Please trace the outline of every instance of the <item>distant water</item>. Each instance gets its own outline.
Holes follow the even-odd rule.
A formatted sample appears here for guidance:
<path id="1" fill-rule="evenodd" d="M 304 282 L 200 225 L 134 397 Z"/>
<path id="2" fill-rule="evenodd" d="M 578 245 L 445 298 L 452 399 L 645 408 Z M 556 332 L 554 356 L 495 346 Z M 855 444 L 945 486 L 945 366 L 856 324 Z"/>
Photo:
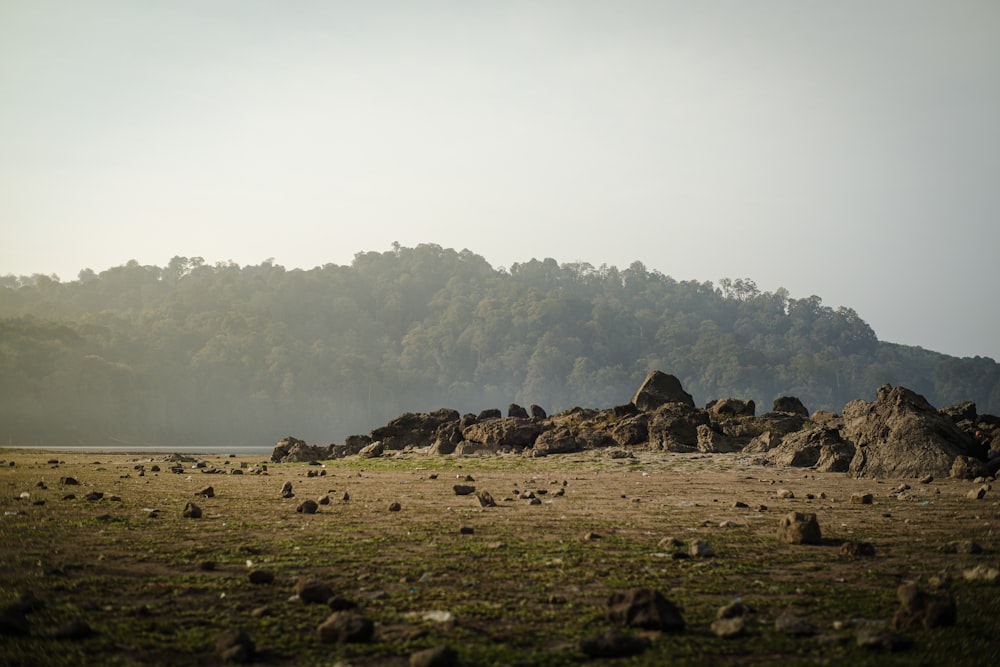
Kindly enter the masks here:
<path id="1" fill-rule="evenodd" d="M 226 446 L 207 446 L 129 445 L 77 446 L 11 445 L 0 448 L 0 452 L 5 449 L 43 450 L 57 452 L 103 453 L 125 454 L 129 453 L 142 454 L 166 454 L 177 453 L 181 454 L 226 455 L 230 454 L 241 455 L 257 455 L 269 457 L 273 450 L 273 446 L 244 446 L 240 445 Z"/>

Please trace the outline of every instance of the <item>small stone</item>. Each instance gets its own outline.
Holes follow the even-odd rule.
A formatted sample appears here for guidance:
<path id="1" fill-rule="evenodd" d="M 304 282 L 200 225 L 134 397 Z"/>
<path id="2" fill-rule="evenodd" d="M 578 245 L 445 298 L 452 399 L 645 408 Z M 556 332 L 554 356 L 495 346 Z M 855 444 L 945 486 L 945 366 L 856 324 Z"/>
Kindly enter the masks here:
<path id="1" fill-rule="evenodd" d="M 209 561 L 201 561 L 199 564 L 199 569 L 203 571 L 215 571 L 217 566 L 216 562 L 208 560 Z"/>
<path id="2" fill-rule="evenodd" d="M 869 494 L 854 493 L 851 497 L 851 504 L 864 504 L 866 505 L 873 504 L 874 497 L 873 494 L 867 493 Z"/>
<path id="3" fill-rule="evenodd" d="M 985 497 L 988 490 L 987 486 L 981 486 L 976 489 L 970 490 L 966 495 L 967 498 L 974 500 L 979 500 Z"/>
<path id="4" fill-rule="evenodd" d="M 479 501 L 481 507 L 496 507 L 496 503 L 490 493 L 486 491 L 481 491 L 476 494 Z"/>
<path id="5" fill-rule="evenodd" d="M 315 579 L 301 578 L 295 584 L 294 591 L 303 602 L 322 604 L 326 604 L 329 599 L 334 596 L 334 592 L 332 588 L 329 584 Z"/>
<path id="6" fill-rule="evenodd" d="M 90 501 L 96 501 L 102 499 L 105 495 L 101 492 L 94 491 L 85 495 L 83 499 Z"/>
<path id="7" fill-rule="evenodd" d="M 55 639 L 74 640 L 79 640 L 88 638 L 96 634 L 90 625 L 85 622 L 80 620 L 70 622 L 58 627 L 52 631 L 51 637 Z"/>
<path id="8" fill-rule="evenodd" d="M 969 581 L 981 581 L 989 583 L 995 583 L 1000 576 L 1000 570 L 982 565 L 978 565 L 963 572 L 963 577 Z"/>
<path id="9" fill-rule="evenodd" d="M 649 588 L 633 588 L 612 593 L 606 603 L 606 613 L 608 621 L 619 626 L 657 630 L 668 632 L 679 632 L 684 630 L 685 623 L 680 611 L 675 605 L 664 597 L 659 592 Z"/>
<path id="10" fill-rule="evenodd" d="M 921 628 L 928 629 L 954 625 L 957 620 L 957 614 L 955 600 L 950 594 L 931 594 L 920 590 L 915 582 L 901 585 L 897 590 L 897 596 L 901 605 L 892 618 L 893 629 L 904 630 Z"/>
<path id="11" fill-rule="evenodd" d="M 202 509 L 192 502 L 188 502 L 185 506 L 182 515 L 183 517 L 197 519 L 202 517 Z"/>
<path id="12" fill-rule="evenodd" d="M 790 544 L 821 544 L 821 531 L 815 513 L 807 513 L 791 512 L 782 519 L 778 531 L 778 539 L 782 542 Z"/>
<path id="13" fill-rule="evenodd" d="M 455 495 L 460 496 L 469 495 L 475 492 L 475 486 L 458 484 L 453 486 L 453 490 Z"/>
<path id="14" fill-rule="evenodd" d="M 350 500 L 350 494 L 346 491 L 345 491 L 342 496 L 342 501 L 346 502 Z"/>
<path id="15" fill-rule="evenodd" d="M 591 541 L 603 539 L 603 536 L 597 533 L 589 532 L 584 535 L 583 539 L 586 541 Z"/>
<path id="16" fill-rule="evenodd" d="M 658 543 L 658 547 L 663 548 L 675 548 L 683 546 L 683 542 L 675 537 L 663 537 Z"/>
<path id="17" fill-rule="evenodd" d="M 291 481 L 285 481 L 281 488 L 280 495 L 283 498 L 290 498 L 294 497 L 294 494 Z"/>
<path id="18" fill-rule="evenodd" d="M 749 508 L 749 505 L 746 503 L 741 501 L 737 501 L 733 503 L 733 508 L 738 508 L 740 509 Z"/>
<path id="19" fill-rule="evenodd" d="M 920 484 L 929 484 L 934 481 L 934 476 L 929 474 L 928 474 L 918 480 Z"/>
<path id="20" fill-rule="evenodd" d="M 401 504 L 398 502 L 394 502 L 389 505 L 388 510 L 390 512 L 400 512 L 401 510 Z"/>
<path id="21" fill-rule="evenodd" d="M 527 503 L 530 505 L 541 505 L 542 503 L 540 499 L 536 497 L 534 497 Z"/>
<path id="22" fill-rule="evenodd" d="M 255 652 L 254 643 L 243 630 L 236 628 L 230 628 L 217 635 L 214 639 L 215 651 L 223 663 L 247 663 L 253 660 Z"/>
<path id="23" fill-rule="evenodd" d="M 954 543 L 954 549 L 956 553 L 967 554 L 977 554 L 982 553 L 983 547 L 973 540 L 968 539 L 966 540 L 960 540 Z"/>
<path id="24" fill-rule="evenodd" d="M 693 557 L 699 557 L 706 558 L 715 556 L 715 551 L 707 541 L 701 540 L 693 540 L 688 551 L 689 555 Z"/>
<path id="25" fill-rule="evenodd" d="M 735 616 L 733 617 L 717 619 L 711 623 L 711 629 L 714 634 L 721 638 L 732 638 L 737 637 L 743 634 L 745 627 L 745 620 L 743 616 Z"/>
<path id="26" fill-rule="evenodd" d="M 275 576 L 272 571 L 264 569 L 258 569 L 250 572 L 248 576 L 250 582 L 254 584 L 269 584 L 273 583 Z"/>
<path id="27" fill-rule="evenodd" d="M 409 667 L 456 667 L 459 665 L 457 652 L 449 646 L 438 646 L 418 651 L 410 655 L 409 660 Z"/>
<path id="28" fill-rule="evenodd" d="M 718 619 L 735 618 L 733 617 L 744 616 L 751 611 L 749 607 L 740 601 L 736 601 L 720 608 L 717 612 L 716 617 Z"/>
<path id="29" fill-rule="evenodd" d="M 310 499 L 308 499 L 301 502 L 296 509 L 297 513 L 310 514 L 314 514 L 318 511 L 318 506 L 317 502 Z"/>
<path id="30" fill-rule="evenodd" d="M 473 527 L 466 525 L 462 525 L 459 529 L 459 534 L 466 535 L 472 535 L 475 531 Z"/>
<path id="31" fill-rule="evenodd" d="M 211 498 L 215 496 L 214 488 L 212 486 L 208 486 L 197 493 L 195 495 L 199 496 L 203 496 L 207 498 Z"/>
<path id="32" fill-rule="evenodd" d="M 794 499 L 795 497 L 794 493 L 788 489 L 778 489 L 776 492 L 776 497 L 783 499 Z"/>
<path id="33" fill-rule="evenodd" d="M 873 544 L 866 542 L 846 542 L 841 545 L 840 550 L 842 555 L 850 557 L 870 557 L 875 555 L 875 548 Z"/>
<path id="34" fill-rule="evenodd" d="M 856 636 L 856 642 L 858 647 L 869 649 L 880 650 L 884 650 L 892 652 L 906 650 L 912 647 L 914 643 L 912 639 L 903 635 L 888 631 L 871 628 L 864 628 L 859 630 Z"/>
<path id="35" fill-rule="evenodd" d="M 271 609 L 267 605 L 263 605 L 255 608 L 249 613 L 252 618 L 260 618 L 271 615 Z"/>
<path id="36" fill-rule="evenodd" d="M 374 623 L 355 611 L 338 611 L 331 614 L 317 629 L 319 640 L 324 643 L 359 643 L 368 641 L 374 635 Z"/>
<path id="37" fill-rule="evenodd" d="M 67 485 L 67 486 L 72 485 L 79 485 L 78 480 L 72 477 L 69 476 L 65 477 L 60 477 L 60 484 Z"/>
<path id="38" fill-rule="evenodd" d="M 330 496 L 328 495 L 324 495 L 317 500 L 318 505 L 329 505 L 331 501 Z"/>

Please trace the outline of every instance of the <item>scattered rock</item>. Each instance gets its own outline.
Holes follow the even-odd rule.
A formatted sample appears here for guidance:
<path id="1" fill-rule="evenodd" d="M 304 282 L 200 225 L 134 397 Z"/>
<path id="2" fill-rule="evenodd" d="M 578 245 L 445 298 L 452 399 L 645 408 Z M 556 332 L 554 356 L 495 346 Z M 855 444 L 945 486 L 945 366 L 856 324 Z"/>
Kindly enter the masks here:
<path id="1" fill-rule="evenodd" d="M 658 592 L 649 588 L 633 588 L 612 593 L 609 597 L 606 604 L 607 619 L 616 625 L 669 632 L 679 632 L 684 630 L 685 623 L 680 611 L 677 607 Z"/>
<path id="2" fill-rule="evenodd" d="M 69 640 L 74 641 L 88 638 L 96 634 L 92 627 L 84 621 L 80 620 L 74 620 L 58 627 L 53 630 L 50 636 L 54 639 Z"/>
<path id="3" fill-rule="evenodd" d="M 649 412 L 667 403 L 679 403 L 694 408 L 695 404 L 691 395 L 684 391 L 680 382 L 676 377 L 657 370 L 649 372 L 632 399 L 632 404 L 641 411 Z"/>
<path id="4" fill-rule="evenodd" d="M 329 505 L 331 501 L 330 496 L 328 495 L 324 495 L 317 500 L 318 505 Z"/>
<path id="5" fill-rule="evenodd" d="M 316 501 L 309 499 L 303 501 L 297 506 L 296 511 L 297 513 L 310 514 L 315 514 L 318 510 L 318 504 Z"/>
<path id="6" fill-rule="evenodd" d="M 712 622 L 711 627 L 712 632 L 717 636 L 721 638 L 733 638 L 742 635 L 745 629 L 745 618 L 742 616 L 732 616 L 734 617 L 720 618 Z"/>
<path id="7" fill-rule="evenodd" d="M 591 659 L 604 658 L 618 658 L 638 655 L 651 648 L 651 642 L 649 638 L 627 634 L 615 629 L 611 629 L 593 638 L 581 640 L 579 644 L 579 651 Z"/>
<path id="8" fill-rule="evenodd" d="M 291 481 L 285 481 L 281 488 L 280 495 L 283 498 L 290 498 L 294 497 L 293 487 Z"/>
<path id="9" fill-rule="evenodd" d="M 275 576 L 272 571 L 264 569 L 257 570 L 254 570 L 249 573 L 249 581 L 254 584 L 269 584 L 273 583 Z"/>
<path id="10" fill-rule="evenodd" d="M 254 644 L 250 637 L 243 630 L 236 628 L 230 628 L 217 635 L 214 639 L 215 651 L 223 663 L 247 663 L 253 661 L 255 650 Z"/>
<path id="11" fill-rule="evenodd" d="M 708 542 L 699 539 L 694 541 L 690 544 L 688 552 L 690 556 L 706 558 L 715 556 L 715 551 Z"/>
<path id="12" fill-rule="evenodd" d="M 978 500 L 983 499 L 986 495 L 990 487 L 984 485 L 979 487 L 975 489 L 970 490 L 966 495 L 967 498 L 974 500 Z"/>
<path id="13" fill-rule="evenodd" d="M 295 584 L 294 591 L 303 602 L 322 604 L 326 604 L 329 599 L 334 596 L 334 592 L 331 586 L 324 582 L 315 579 L 301 578 Z"/>
<path id="14" fill-rule="evenodd" d="M 949 594 L 933 594 L 921 591 L 915 582 L 911 582 L 901 585 L 897 590 L 897 595 L 901 605 L 893 617 L 892 623 L 895 630 L 905 630 L 922 628 L 929 629 L 938 627 L 955 625 L 957 618 L 957 612 L 954 598 Z"/>
<path id="15" fill-rule="evenodd" d="M 456 496 L 460 496 L 469 495 L 475 492 L 475 486 L 458 484 L 453 486 L 453 490 Z"/>
<path id="16" fill-rule="evenodd" d="M 850 541 L 842 543 L 840 550 L 842 555 L 854 558 L 859 557 L 874 557 L 876 552 L 874 545 L 868 542 L 858 542 Z"/>
<path id="17" fill-rule="evenodd" d="M 457 652 L 449 646 L 438 646 L 418 651 L 410 655 L 409 662 L 409 667 L 456 667 L 459 665 Z"/>
<path id="18" fill-rule="evenodd" d="M 479 501 L 481 507 L 496 507 L 496 503 L 490 493 L 486 491 L 481 491 L 476 494 Z"/>
<path id="19" fill-rule="evenodd" d="M 72 477 L 69 476 L 65 477 L 60 477 L 60 484 L 67 485 L 67 486 L 72 485 L 79 485 L 79 481 Z"/>
<path id="20" fill-rule="evenodd" d="M 459 529 L 459 534 L 466 535 L 470 535 L 475 533 L 473 526 L 462 525 Z"/>
<path id="21" fill-rule="evenodd" d="M 745 615 L 750 613 L 751 609 L 741 601 L 737 600 L 727 605 L 722 607 L 717 611 L 716 618 L 721 619 L 732 618 Z"/>
<path id="22" fill-rule="evenodd" d="M 815 513 L 809 513 L 791 512 L 782 519 L 778 531 L 778 537 L 779 541 L 790 544 L 821 544 L 821 530 Z"/>
<path id="23" fill-rule="evenodd" d="M 777 498 L 786 499 L 794 499 L 795 495 L 794 492 L 788 489 L 778 489 L 775 494 Z"/>
<path id="24" fill-rule="evenodd" d="M 361 643 L 370 640 L 374 633 L 374 623 L 356 611 L 335 611 L 317 628 L 319 640 L 324 643 Z"/>
<path id="25" fill-rule="evenodd" d="M 978 565 L 963 572 L 963 577 L 969 581 L 981 581 L 989 583 L 995 583 L 1000 577 L 1000 571 L 996 568 L 988 567 L 984 565 Z"/>
<path id="26" fill-rule="evenodd" d="M 195 494 L 197 496 L 202 496 L 206 498 L 211 498 L 215 496 L 214 488 L 212 486 L 208 486 Z"/>
<path id="27" fill-rule="evenodd" d="M 873 504 L 874 498 L 873 494 L 867 493 L 868 494 L 857 493 L 853 493 L 851 497 L 851 504 Z"/>
<path id="28" fill-rule="evenodd" d="M 94 491 L 85 495 L 83 499 L 90 501 L 96 501 L 101 500 L 105 495 L 101 492 Z"/>
<path id="29" fill-rule="evenodd" d="M 929 474 L 922 477 L 917 481 L 922 484 L 929 484 L 934 481 L 934 476 L 930 474 Z"/>
<path id="30" fill-rule="evenodd" d="M 400 512 L 401 510 L 401 504 L 398 502 L 394 502 L 389 505 L 388 510 L 390 512 Z"/>
<path id="31" fill-rule="evenodd" d="M 970 456 L 964 455 L 959 455 L 955 459 L 950 470 L 950 476 L 955 479 L 971 480 L 976 478 L 985 476 L 988 472 L 986 465 L 981 461 Z"/>
<path id="32" fill-rule="evenodd" d="M 192 502 L 187 502 L 183 511 L 181 515 L 185 518 L 190 518 L 197 519 L 202 517 L 202 512 L 201 508 Z"/>

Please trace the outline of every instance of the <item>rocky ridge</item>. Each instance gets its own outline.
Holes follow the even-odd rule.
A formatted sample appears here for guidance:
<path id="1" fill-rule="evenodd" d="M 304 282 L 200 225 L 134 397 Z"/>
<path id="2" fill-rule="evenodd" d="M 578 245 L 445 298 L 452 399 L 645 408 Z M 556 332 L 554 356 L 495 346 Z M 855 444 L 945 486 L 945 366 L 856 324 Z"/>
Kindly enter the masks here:
<path id="1" fill-rule="evenodd" d="M 779 397 L 770 411 L 757 416 L 755 402 L 726 396 L 699 409 L 676 377 L 659 371 L 651 371 L 628 403 L 605 409 L 573 408 L 550 416 L 536 404 L 527 409 L 511 403 L 505 417 L 498 409 L 463 415 L 448 408 L 429 413 L 406 413 L 365 435 L 349 436 L 343 445 L 314 446 L 290 436 L 277 442 L 270 460 L 277 463 L 329 460 L 355 455 L 369 457 L 390 456 L 397 452 L 416 451 L 444 455 L 506 455 L 543 456 L 604 448 L 645 451 L 695 452 L 750 455 L 755 463 L 803 467 L 825 472 L 848 472 L 859 478 L 888 478 L 936 476 L 974 477 L 996 473 L 1000 466 L 1000 417 L 978 414 L 974 403 L 967 402 L 936 409 L 924 397 L 904 387 L 881 386 L 872 402 L 856 400 L 846 404 L 840 415 L 824 411 L 811 413 L 796 397 Z"/>

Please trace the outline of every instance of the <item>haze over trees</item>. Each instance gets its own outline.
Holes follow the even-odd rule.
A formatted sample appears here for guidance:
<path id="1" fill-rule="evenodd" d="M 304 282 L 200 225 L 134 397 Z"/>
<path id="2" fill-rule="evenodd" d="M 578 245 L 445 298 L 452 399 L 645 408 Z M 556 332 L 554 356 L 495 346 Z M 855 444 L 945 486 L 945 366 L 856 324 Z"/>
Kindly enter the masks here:
<path id="1" fill-rule="evenodd" d="M 909 387 L 937 406 L 973 399 L 981 412 L 1000 413 L 1000 365 L 988 358 L 956 358 L 918 348 L 882 342 L 853 309 L 825 307 L 818 296 L 794 299 L 785 289 L 762 293 L 751 280 L 679 281 L 635 263 L 625 269 L 543 259 L 495 269 L 480 255 L 429 244 L 358 254 L 350 266 L 327 265 L 310 270 L 287 270 L 269 260 L 249 267 L 176 256 L 164 268 L 132 262 L 97 273 L 86 268 L 72 283 L 41 275 L 0 278 L 0 441 L 13 444 L 269 445 L 289 433 L 313 442 L 336 442 L 353 433 L 365 433 L 402 413 L 449 407 L 465 412 L 534 402 L 553 412 L 573 406 L 606 407 L 626 402 L 650 368 L 676 375 L 699 403 L 725 396 L 752 398 L 765 410 L 777 395 L 797 395 L 811 409 L 840 410 L 850 399 L 871 399 L 877 386 L 887 383 Z"/>

